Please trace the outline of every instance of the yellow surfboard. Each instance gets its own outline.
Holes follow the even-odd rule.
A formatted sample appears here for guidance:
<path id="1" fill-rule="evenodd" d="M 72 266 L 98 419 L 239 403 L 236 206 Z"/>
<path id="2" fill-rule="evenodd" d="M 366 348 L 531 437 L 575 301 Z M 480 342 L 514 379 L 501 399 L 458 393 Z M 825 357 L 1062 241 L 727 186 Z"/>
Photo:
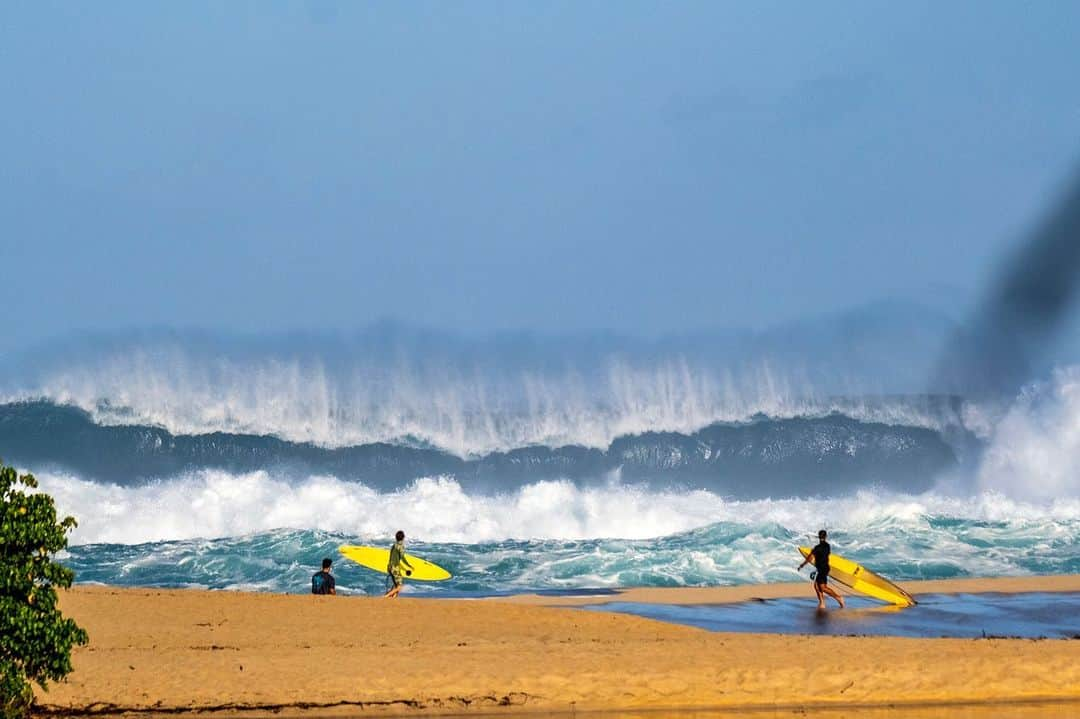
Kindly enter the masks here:
<path id="1" fill-rule="evenodd" d="M 901 607 L 912 606 L 917 603 L 914 598 L 896 584 L 867 569 L 861 565 L 832 552 L 829 559 L 829 578 L 867 596 Z M 805 559 L 813 551 L 812 547 L 799 546 L 799 550 Z"/>
<path id="2" fill-rule="evenodd" d="M 390 553 L 390 549 L 365 546 L 358 546 L 344 545 L 338 548 L 342 555 L 365 567 L 381 572 L 386 573 Z M 451 574 L 446 570 L 435 564 L 406 553 L 405 558 L 412 567 L 412 575 L 406 575 L 408 579 L 427 581 L 439 581 L 451 578 Z M 402 566 L 403 571 L 409 571 L 407 567 Z"/>

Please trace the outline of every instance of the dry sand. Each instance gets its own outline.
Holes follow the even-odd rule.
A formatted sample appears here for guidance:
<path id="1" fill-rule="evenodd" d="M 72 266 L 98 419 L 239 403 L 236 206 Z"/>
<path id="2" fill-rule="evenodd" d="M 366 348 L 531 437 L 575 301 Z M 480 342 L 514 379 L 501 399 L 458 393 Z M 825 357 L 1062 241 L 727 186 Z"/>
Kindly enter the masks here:
<path id="1" fill-rule="evenodd" d="M 62 594 L 62 609 L 90 631 L 91 645 L 75 650 L 73 674 L 37 697 L 41 711 L 65 714 L 190 711 L 261 714 L 355 715 L 361 713 L 430 713 L 674 709 L 830 710 L 829 716 L 849 716 L 853 708 L 903 706 L 905 717 L 915 708 L 967 703 L 964 716 L 997 716 L 1004 703 L 1051 700 L 1068 703 L 1024 710 L 1078 716 L 1080 703 L 1080 640 L 922 639 L 721 634 L 629 616 L 537 604 L 566 603 L 566 598 L 530 597 L 483 601 L 325 597 L 197 591 L 80 587 Z M 618 597 L 627 601 L 723 602 L 755 597 L 805 596 L 807 584 L 700 590 L 632 590 Z M 914 592 L 1079 591 L 1080 577 L 1029 578 L 904 584 Z"/>

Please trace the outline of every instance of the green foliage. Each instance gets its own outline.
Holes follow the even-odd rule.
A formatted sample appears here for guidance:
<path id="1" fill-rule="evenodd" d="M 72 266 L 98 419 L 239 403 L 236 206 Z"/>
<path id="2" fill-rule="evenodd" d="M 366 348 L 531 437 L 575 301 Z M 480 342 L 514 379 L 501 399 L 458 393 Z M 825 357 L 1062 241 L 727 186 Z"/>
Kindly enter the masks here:
<path id="1" fill-rule="evenodd" d="M 32 701 L 31 681 L 46 689 L 48 680 L 58 681 L 71 671 L 71 648 L 88 641 L 86 632 L 72 620 L 64 618 L 57 608 L 57 587 L 68 588 L 75 573 L 50 559 L 53 554 L 67 547 L 67 533 L 77 525 L 71 516 L 58 521 L 53 499 L 44 493 L 27 493 L 24 489 L 35 489 L 38 483 L 31 474 L 19 475 L 15 470 L 0 463 L 0 717 L 7 719 L 26 715 Z"/>

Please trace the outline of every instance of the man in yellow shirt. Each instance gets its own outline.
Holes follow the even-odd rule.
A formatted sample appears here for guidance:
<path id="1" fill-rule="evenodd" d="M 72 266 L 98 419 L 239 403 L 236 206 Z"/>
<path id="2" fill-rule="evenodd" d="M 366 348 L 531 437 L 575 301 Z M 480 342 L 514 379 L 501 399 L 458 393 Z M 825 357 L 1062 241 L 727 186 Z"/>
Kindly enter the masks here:
<path id="1" fill-rule="evenodd" d="M 399 529 L 395 536 L 395 542 L 390 551 L 387 572 L 394 584 L 383 597 L 388 598 L 396 598 L 402 589 L 403 583 L 401 564 L 406 567 L 405 576 L 411 576 L 412 568 L 405 556 L 404 545 L 405 533 Z"/>

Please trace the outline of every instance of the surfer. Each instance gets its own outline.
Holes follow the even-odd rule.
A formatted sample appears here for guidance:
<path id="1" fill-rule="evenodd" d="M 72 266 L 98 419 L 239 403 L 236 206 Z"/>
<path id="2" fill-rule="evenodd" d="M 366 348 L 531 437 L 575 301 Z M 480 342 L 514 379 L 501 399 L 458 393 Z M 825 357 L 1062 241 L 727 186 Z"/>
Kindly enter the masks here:
<path id="1" fill-rule="evenodd" d="M 393 584 L 384 596 L 386 598 L 396 598 L 400 592 L 403 584 L 401 564 L 408 568 L 404 571 L 406 576 L 411 576 L 413 567 L 405 557 L 404 545 L 405 533 L 399 529 L 395 536 L 395 542 L 390 551 L 387 572 Z"/>
<path id="2" fill-rule="evenodd" d="M 827 531 L 823 529 L 818 532 L 819 542 L 799 566 L 799 571 L 804 566 L 812 561 L 815 566 L 816 572 L 813 579 L 815 591 L 819 602 L 818 609 L 825 609 L 825 595 L 830 596 L 836 600 L 842 609 L 845 605 L 844 600 L 832 587 L 828 586 L 829 564 L 829 559 L 831 552 L 831 545 L 826 541 Z"/>
<path id="3" fill-rule="evenodd" d="M 319 595 L 336 595 L 336 580 L 330 572 L 332 561 L 329 557 L 322 560 L 322 569 L 312 576 L 312 594 Z"/>

